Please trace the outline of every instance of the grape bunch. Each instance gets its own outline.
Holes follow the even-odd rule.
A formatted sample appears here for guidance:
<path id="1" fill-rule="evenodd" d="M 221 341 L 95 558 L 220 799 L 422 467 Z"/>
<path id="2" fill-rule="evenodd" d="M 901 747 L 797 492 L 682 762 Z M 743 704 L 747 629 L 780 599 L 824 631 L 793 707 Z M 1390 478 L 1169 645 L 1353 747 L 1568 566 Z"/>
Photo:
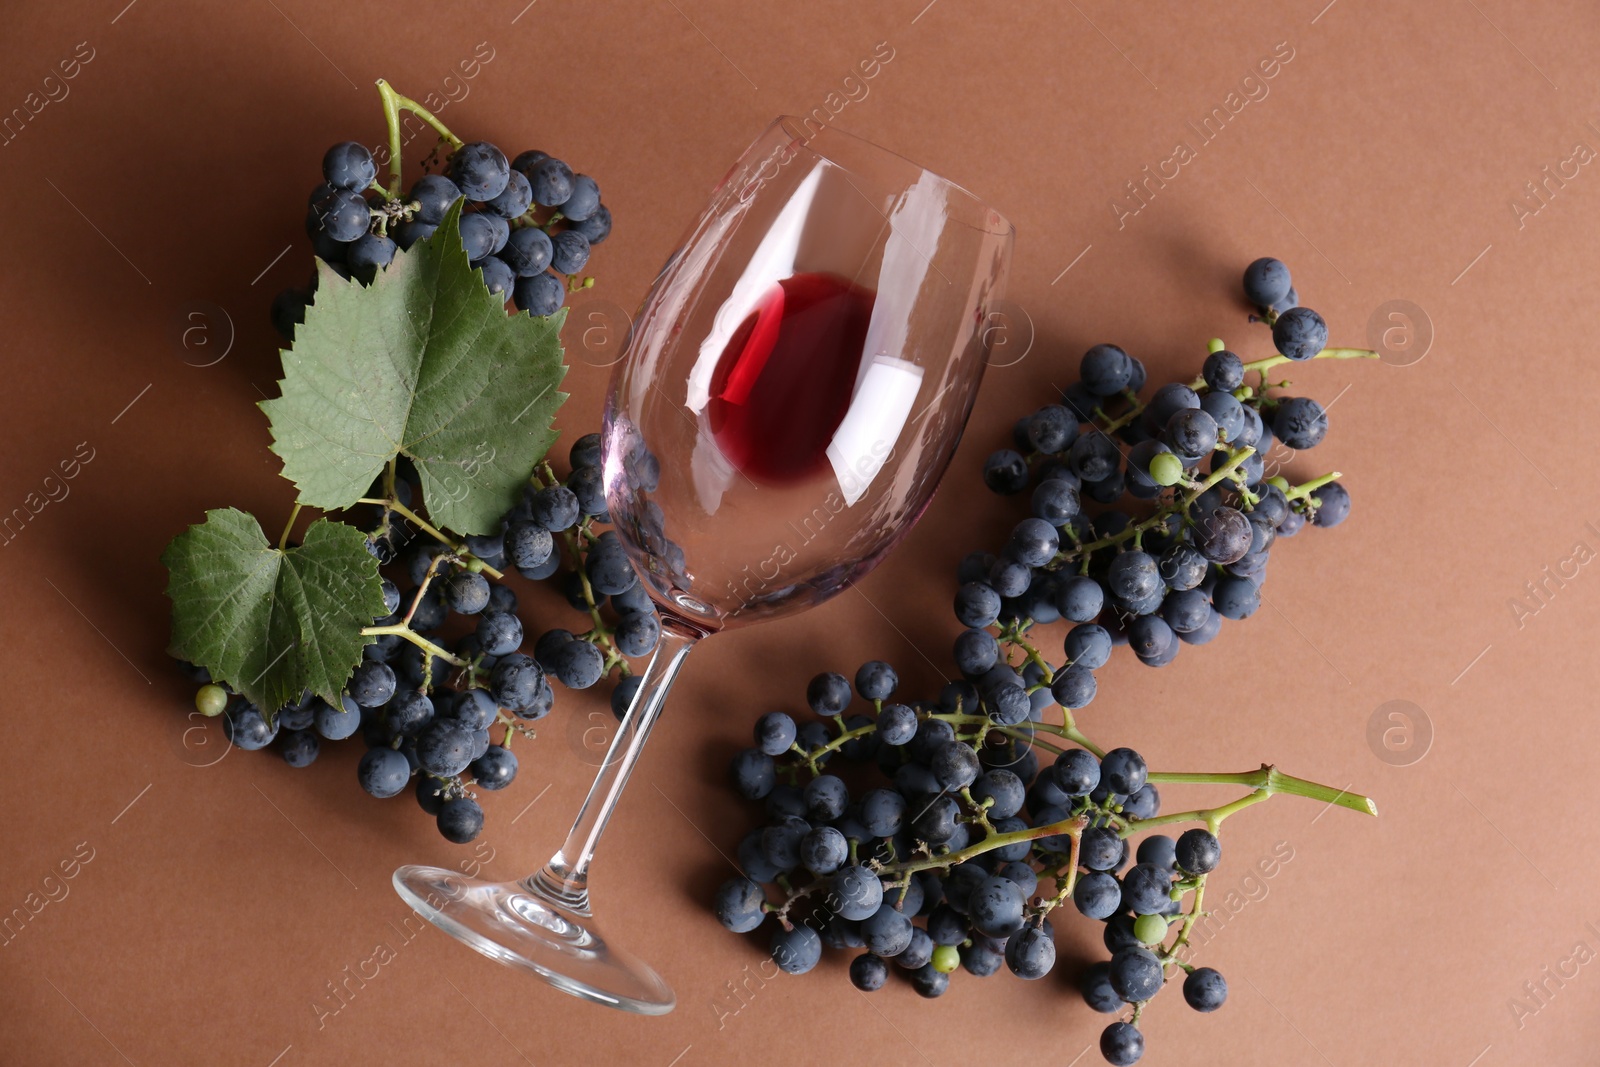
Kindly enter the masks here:
<path id="1" fill-rule="evenodd" d="M 1258 609 L 1272 547 L 1307 526 L 1336 527 L 1350 513 L 1350 494 L 1333 473 L 1293 485 L 1280 469 L 1324 439 L 1330 420 L 1316 399 L 1285 395 L 1267 372 L 1285 362 L 1358 355 L 1364 350 L 1326 348 L 1328 329 L 1316 311 L 1298 306 L 1276 312 L 1261 304 L 1279 355 L 1248 364 L 1214 339 L 1200 375 L 1191 381 L 1165 383 L 1144 400 L 1145 366 L 1116 345 L 1096 344 L 1079 361 L 1079 378 L 1054 402 L 1015 423 L 1013 447 L 997 450 L 984 462 L 983 481 L 1001 496 L 1028 493 L 1031 515 L 1017 523 L 1001 553 L 974 552 L 959 567 L 956 618 L 969 629 L 955 640 L 955 663 L 966 674 L 979 677 L 996 665 L 995 641 L 985 631 L 1065 621 L 1073 625 L 1064 642 L 1070 681 L 1062 681 L 1056 698 L 1071 709 L 1084 706 L 1095 694 L 1093 672 L 1107 661 L 1114 645 L 1128 645 L 1142 664 L 1157 667 L 1173 662 L 1183 644 L 1202 645 L 1215 638 L 1224 620 L 1246 619 Z M 1289 271 L 1278 260 L 1256 261 L 1244 277 L 1251 300 L 1288 300 Z M 1125 505 L 1152 502 L 1147 514 L 1136 518 Z M 1259 274 L 1282 284 L 1268 287 Z"/>
<path id="2" fill-rule="evenodd" d="M 474 790 L 499 790 L 513 782 L 519 766 L 511 741 L 553 710 L 553 680 L 570 690 L 587 689 L 615 677 L 610 706 L 620 720 L 639 683 L 628 660 L 653 653 L 660 637 L 660 620 L 609 522 L 601 477 L 599 434 L 578 438 L 570 449 L 571 474 L 562 482 L 546 462 L 532 475 L 519 502 L 504 516 L 499 533 L 454 541 L 431 527 L 410 508 L 415 488 L 404 460 L 370 492 L 380 503 L 362 507 L 369 549 L 382 565 L 386 615 L 373 621 L 375 633 L 336 707 L 312 694 L 268 712 L 212 681 L 203 669 L 183 665 L 199 687 L 195 704 L 204 715 L 220 715 L 228 742 L 249 752 L 275 746 L 292 767 L 310 766 L 324 743 L 360 735 L 367 748 L 357 767 L 358 784 L 373 797 L 389 798 L 413 785 L 417 802 L 448 840 L 463 844 L 477 838 L 485 819 Z M 539 634 L 529 653 L 517 594 L 508 581 L 493 581 L 512 569 L 525 579 L 553 582 L 584 621 L 571 629 L 552 627 Z M 647 482 L 659 469 L 650 455 L 634 457 L 633 474 Z"/>
<path id="3" fill-rule="evenodd" d="M 610 235 L 612 220 L 595 180 L 540 150 L 524 151 L 510 161 L 499 148 L 488 142 L 455 143 L 441 173 L 425 173 L 402 198 L 396 181 L 387 188 L 378 183 L 373 155 L 358 142 L 348 141 L 330 147 L 323 158 L 323 180 L 310 193 L 305 228 L 316 255 L 342 277 L 368 283 L 391 263 L 396 253 L 432 235 L 453 203 L 465 199 L 459 234 L 469 259 L 489 291 L 514 302 L 516 309 L 537 316 L 551 315 L 563 305 L 567 292 L 593 284 L 591 277 L 578 281 L 594 246 Z M 280 292 L 272 307 L 273 322 L 286 341 L 290 341 L 313 296 L 316 278 L 308 287 Z"/>
<path id="4" fill-rule="evenodd" d="M 1202 912 L 1206 880 L 1221 860 L 1221 823 L 1240 810 L 1283 792 L 1375 814 L 1370 800 L 1263 767 L 1240 773 L 1161 773 L 1130 747 L 1101 748 L 1080 729 L 1075 715 L 1096 696 L 1095 672 L 1124 643 L 1148 666 L 1170 663 L 1182 643 L 1203 644 L 1216 637 L 1223 618 L 1243 619 L 1255 610 L 1270 548 L 1307 525 L 1335 526 L 1348 514 L 1349 498 L 1333 474 L 1295 486 L 1262 463 L 1274 439 L 1297 451 L 1321 441 L 1327 414 L 1314 400 L 1286 396 L 1267 371 L 1308 357 L 1355 358 L 1358 350 L 1326 349 L 1327 329 L 1315 312 L 1298 308 L 1283 264 L 1263 259 L 1246 272 L 1246 293 L 1272 331 L 1279 355 L 1247 364 L 1215 341 L 1199 379 L 1164 386 L 1141 401 L 1146 369 L 1118 347 L 1098 344 L 1081 360 L 1081 380 L 1015 427 L 1015 446 L 988 457 L 983 480 L 1002 496 L 1030 492 L 1031 516 L 1018 522 L 1000 554 L 969 554 L 958 567 L 956 667 L 961 676 L 930 701 L 903 697 L 896 670 L 879 660 L 861 665 L 852 682 L 838 673 L 818 674 L 806 689 L 809 718 L 774 710 L 757 720 L 753 746 L 735 755 L 730 772 L 737 792 L 763 805 L 767 823 L 744 836 L 736 852 L 741 873 L 716 890 L 714 914 L 732 932 L 766 930 L 776 966 L 795 975 L 817 967 L 824 948 L 851 950 L 850 981 L 863 992 L 877 991 L 898 971 L 924 998 L 943 996 L 958 969 L 980 979 L 1005 970 L 1028 981 L 1043 978 L 1056 964 L 1053 923 L 1073 914 L 1101 923 L 1108 957 L 1081 976 L 1082 997 L 1098 1013 L 1129 1013 L 1104 1028 L 1099 1047 L 1110 1064 L 1131 1065 L 1144 1055 L 1140 1020 L 1152 998 L 1171 982 L 1198 1012 L 1216 1011 L 1227 1000 L 1227 982 L 1216 970 L 1190 963 L 1190 932 Z M 1159 786 L 1182 783 L 1237 785 L 1249 792 L 1218 807 L 1163 813 Z M 1034 641 L 1035 628 L 1065 620 L 1060 657 L 1048 657 Z M 1149 504 L 1142 518 L 1118 507 L 1126 496 Z"/>

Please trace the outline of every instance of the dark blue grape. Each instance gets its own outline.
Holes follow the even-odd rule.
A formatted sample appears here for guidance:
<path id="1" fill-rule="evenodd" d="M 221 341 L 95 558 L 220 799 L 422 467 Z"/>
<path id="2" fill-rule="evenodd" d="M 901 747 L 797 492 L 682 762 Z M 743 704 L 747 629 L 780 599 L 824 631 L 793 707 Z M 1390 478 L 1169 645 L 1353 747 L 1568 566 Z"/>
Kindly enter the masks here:
<path id="1" fill-rule="evenodd" d="M 950 741 L 941 747 L 932 760 L 931 768 L 942 790 L 957 791 L 971 785 L 976 779 L 981 770 L 977 754 L 969 745 L 962 741 Z"/>
<path id="2" fill-rule="evenodd" d="M 1178 838 L 1175 848 L 1175 860 L 1178 867 L 1191 874 L 1205 874 L 1214 870 L 1220 861 L 1220 842 L 1214 834 L 1204 828 L 1190 828 Z"/>
<path id="3" fill-rule="evenodd" d="M 850 801 L 848 788 L 841 779 L 833 775 L 819 775 L 805 786 L 803 793 L 807 809 L 807 818 L 814 822 L 827 822 L 841 817 Z"/>
<path id="4" fill-rule="evenodd" d="M 877 875 L 865 866 L 856 865 L 842 868 L 829 879 L 830 904 L 838 914 L 847 919 L 856 920 L 864 919 L 876 912 L 883 900 L 882 885 Z"/>
<path id="5" fill-rule="evenodd" d="M 1122 885 L 1122 907 L 1139 915 L 1162 914 L 1169 904 L 1172 881 L 1172 873 L 1169 869 L 1151 864 L 1140 863 L 1131 868 L 1124 877 Z"/>
<path id="6" fill-rule="evenodd" d="M 753 748 L 743 750 L 735 756 L 730 769 L 732 780 L 737 791 L 747 799 L 762 799 L 772 791 L 776 781 L 772 758 L 759 750 Z"/>
<path id="7" fill-rule="evenodd" d="M 481 788 L 492 791 L 501 789 L 511 784 L 515 777 L 518 769 L 518 759 L 511 750 L 502 746 L 491 744 L 471 762 L 470 767 L 476 783 Z"/>
<path id="8" fill-rule="evenodd" d="M 514 271 L 499 258 L 491 256 L 473 265 L 483 271 L 483 279 L 486 289 L 503 303 L 511 299 L 513 294 L 515 279 Z"/>
<path id="9" fill-rule="evenodd" d="M 1110 1024 L 1102 1033 L 1099 1045 L 1103 1058 L 1114 1067 L 1129 1067 L 1141 1060 L 1144 1049 L 1144 1039 L 1142 1033 L 1130 1023 L 1118 1021 Z"/>
<path id="10" fill-rule="evenodd" d="M 875 701 L 887 700 L 894 692 L 898 685 L 898 676 L 891 665 L 883 661 L 873 660 L 865 663 L 857 670 L 855 678 L 856 691 L 865 699 Z"/>
<path id="11" fill-rule="evenodd" d="M 1279 260 L 1271 257 L 1263 257 L 1255 260 L 1246 267 L 1243 277 L 1243 286 L 1246 297 L 1251 303 L 1262 309 L 1270 308 L 1287 295 L 1292 285 L 1291 275 L 1286 265 Z"/>
<path id="12" fill-rule="evenodd" d="M 445 800 L 435 822 L 442 836 L 456 844 L 468 844 L 478 836 L 484 824 L 484 814 L 478 803 L 470 797 L 459 797 Z"/>
<path id="13" fill-rule="evenodd" d="M 1280 403 L 1273 415 L 1272 428 L 1275 435 L 1288 447 L 1297 451 L 1311 448 L 1321 442 L 1328 429 L 1328 418 L 1322 406 L 1314 399 L 1303 397 L 1287 398 Z"/>
<path id="14" fill-rule="evenodd" d="M 374 797 L 385 798 L 396 795 L 403 789 L 411 774 L 410 764 L 404 754 L 391 748 L 380 747 L 370 749 L 364 754 L 358 766 L 358 780 L 362 788 Z"/>
<path id="15" fill-rule="evenodd" d="M 1051 454 L 1063 452 L 1078 434 L 1078 418 L 1067 408 L 1060 405 L 1048 405 L 1035 412 L 1027 421 L 1027 438 L 1032 449 L 1041 453 Z"/>
<path id="16" fill-rule="evenodd" d="M 474 748 L 474 731 L 461 721 L 447 718 L 437 718 L 426 724 L 417 737 L 417 757 L 422 769 L 436 777 L 446 778 L 455 776 L 465 770 L 472 761 Z"/>
<path id="17" fill-rule="evenodd" d="M 489 605 L 489 583 L 484 575 L 465 570 L 458 570 L 446 577 L 442 585 L 442 599 L 451 611 L 463 615 L 479 614 Z"/>
<path id="18" fill-rule="evenodd" d="M 340 189 L 359 191 L 368 187 L 376 178 L 376 167 L 372 155 L 365 147 L 354 141 L 347 141 L 335 145 L 328 149 L 323 158 L 322 168 L 324 177 L 328 184 Z"/>
<path id="19" fill-rule="evenodd" d="M 361 708 L 347 695 L 341 697 L 341 705 L 337 708 L 318 698 L 314 699 L 315 728 L 319 735 L 328 740 L 342 740 L 353 735 L 361 724 Z"/>
<path id="20" fill-rule="evenodd" d="M 618 648 L 624 655 L 636 657 L 645 655 L 653 651 L 660 639 L 661 627 L 659 619 L 653 614 L 645 612 L 636 612 L 623 616 L 612 635 Z"/>
<path id="21" fill-rule="evenodd" d="M 393 670 L 386 663 L 367 661 L 356 667 L 346 689 L 352 699 L 361 707 L 376 708 L 386 704 L 395 694 L 396 682 Z"/>
<path id="22" fill-rule="evenodd" d="M 908 743 L 915 735 L 917 727 L 916 712 L 911 708 L 902 704 L 885 704 L 880 712 L 877 721 L 877 733 L 882 744 L 897 747 Z"/>
<path id="23" fill-rule="evenodd" d="M 1329 335 L 1327 326 L 1321 315 L 1309 308 L 1295 307 L 1279 315 L 1272 328 L 1273 341 L 1278 352 L 1292 360 L 1301 361 L 1313 358 L 1326 347 Z"/>
<path id="24" fill-rule="evenodd" d="M 1137 861 L 1142 864 L 1147 864 L 1170 869 L 1175 865 L 1175 843 L 1172 838 L 1161 834 L 1154 834 L 1141 841 L 1137 850 Z"/>
<path id="25" fill-rule="evenodd" d="M 801 866 L 814 875 L 823 876 L 834 873 L 848 860 L 849 852 L 848 841 L 840 831 L 830 826 L 822 826 L 812 829 L 803 835 L 798 846 L 798 858 Z"/>
<path id="26" fill-rule="evenodd" d="M 1098 397 L 1109 397 L 1131 387 L 1134 363 L 1124 350 L 1117 346 L 1109 344 L 1097 344 L 1089 349 L 1081 359 L 1079 371 L 1083 386 L 1092 395 Z"/>
<path id="27" fill-rule="evenodd" d="M 373 233 L 364 233 L 351 242 L 346 251 L 346 265 L 353 271 L 374 271 L 388 267 L 396 254 L 397 248 L 395 241 L 385 235 Z"/>
<path id="28" fill-rule="evenodd" d="M 1093 623 L 1084 623 L 1074 627 L 1068 633 L 1064 641 L 1064 651 L 1068 664 L 1095 671 L 1109 660 L 1113 642 L 1111 634 L 1104 626 Z"/>
<path id="29" fill-rule="evenodd" d="M 536 317 L 553 315 L 565 301 L 565 290 L 559 278 L 548 273 L 541 272 L 530 276 L 518 278 L 513 289 L 513 298 L 518 309 Z"/>
<path id="30" fill-rule="evenodd" d="M 1011 934 L 1005 948 L 1005 960 L 1012 972 L 1023 979 L 1034 980 L 1044 977 L 1054 965 L 1056 952 L 1053 940 L 1046 931 L 1038 927 L 1027 926 Z"/>
<path id="31" fill-rule="evenodd" d="M 1124 1003 L 1112 987 L 1110 981 L 1110 966 L 1108 962 L 1101 961 L 1090 965 L 1081 979 L 1080 988 L 1086 1004 L 1094 1011 L 1110 1014 L 1121 1010 Z"/>
<path id="32" fill-rule="evenodd" d="M 547 157 L 528 167 L 526 173 L 532 189 L 534 202 L 546 207 L 561 207 L 572 194 L 574 174 L 562 160 Z"/>
<path id="33" fill-rule="evenodd" d="M 881 788 L 877 788 L 865 793 L 860 803 L 859 819 L 872 836 L 886 838 L 894 836 L 903 826 L 907 807 L 906 800 L 900 793 Z"/>
<path id="34" fill-rule="evenodd" d="M 960 805 L 952 796 L 935 796 L 914 819 L 913 823 L 917 836 L 931 844 L 937 845 L 949 842 L 957 834 L 961 812 Z"/>
<path id="35" fill-rule="evenodd" d="M 881 988 L 886 983 L 889 972 L 888 965 L 878 956 L 869 952 L 856 957 L 850 964 L 850 978 L 853 985 L 862 992 L 872 992 Z"/>
<path id="36" fill-rule="evenodd" d="M 867 949 L 875 955 L 885 958 L 891 958 L 898 955 L 910 946 L 914 928 L 910 919 L 907 915 L 885 902 L 870 916 L 861 922 L 860 930 Z"/>
<path id="37" fill-rule="evenodd" d="M 1114 792 L 1125 795 L 1133 793 L 1144 785 L 1147 777 L 1146 762 L 1140 754 L 1130 748 L 1122 747 L 1107 752 L 1100 762 L 1101 783 Z"/>
<path id="38" fill-rule="evenodd" d="M 1104 872 L 1092 872 L 1078 878 L 1073 891 L 1074 902 L 1080 912 L 1090 919 L 1106 919 L 1115 913 L 1121 905 L 1122 890 L 1114 876 Z"/>
<path id="39" fill-rule="evenodd" d="M 1227 983 L 1220 973 L 1210 967 L 1200 967 L 1189 973 L 1183 983 L 1183 995 L 1190 1007 L 1201 1012 L 1212 1012 L 1221 1007 L 1227 998 Z"/>
<path id="40" fill-rule="evenodd" d="M 472 142 L 457 148 L 451 157 L 448 172 L 450 178 L 467 199 L 480 202 L 491 201 L 505 190 L 509 182 L 510 165 L 501 150 L 488 142 Z"/>
<path id="41" fill-rule="evenodd" d="M 929 963 L 909 973 L 909 977 L 914 990 L 923 998 L 934 999 L 942 995 L 948 990 L 950 975 L 937 970 Z"/>
<path id="42" fill-rule="evenodd" d="M 589 217 L 571 224 L 571 229 L 582 234 L 590 242 L 591 246 L 601 243 L 608 237 L 612 227 L 611 210 L 601 203 Z"/>
<path id="43" fill-rule="evenodd" d="M 1224 618 L 1239 620 L 1249 617 L 1258 609 L 1260 602 L 1257 585 L 1249 579 L 1229 576 L 1219 579 L 1213 589 L 1211 601 L 1217 612 Z"/>
<path id="44" fill-rule="evenodd" d="M 771 712 L 762 716 L 755 724 L 754 731 L 757 747 L 768 756 L 778 756 L 789 750 L 796 738 L 796 726 L 792 717 L 782 712 Z"/>
<path id="45" fill-rule="evenodd" d="M 760 885 L 748 878 L 738 877 L 724 882 L 717 890 L 714 901 L 714 909 L 717 919 L 728 929 L 736 933 L 745 933 L 756 929 L 766 917 L 762 906 L 766 903 L 764 891 Z"/>
<path id="46" fill-rule="evenodd" d="M 1339 525 L 1348 517 L 1350 506 L 1350 494 L 1344 486 L 1337 482 L 1331 482 L 1314 491 L 1313 495 L 1316 505 L 1311 521 L 1315 526 L 1327 528 Z"/>
<path id="47" fill-rule="evenodd" d="M 1000 495 L 1011 495 L 1021 492 L 1028 483 L 1029 473 L 1027 463 L 1022 454 L 1010 449 L 1001 449 L 991 454 L 984 463 L 983 480 L 990 490 Z"/>
<path id="48" fill-rule="evenodd" d="M 1232 507 L 1218 506 L 1199 518 L 1190 530 L 1194 545 L 1201 555 L 1212 563 L 1229 564 L 1239 559 L 1249 550 L 1252 534 L 1248 520 L 1242 513 Z"/>
<path id="49" fill-rule="evenodd" d="M 399 250 L 409 250 L 418 242 L 431 237 L 437 228 L 437 224 L 431 223 L 426 223 L 416 220 L 407 220 L 396 226 L 392 231 Z"/>
<path id="50" fill-rule="evenodd" d="M 414 219 L 417 223 L 434 226 L 440 223 L 449 207 L 463 195 L 460 188 L 448 178 L 442 175 L 424 175 L 413 185 L 407 201 L 418 205 Z"/>
<path id="51" fill-rule="evenodd" d="M 590 248 L 588 240 L 578 231 L 569 229 L 558 233 L 551 238 L 552 250 L 550 267 L 559 274 L 574 274 L 582 270 L 587 263 L 590 256 Z"/>
<path id="52" fill-rule="evenodd" d="M 502 218 L 509 220 L 517 219 L 527 212 L 532 203 L 531 187 L 526 177 L 519 170 L 511 169 L 508 174 L 508 181 L 501 193 L 486 202 L 487 209 Z"/>
<path id="53" fill-rule="evenodd" d="M 492 255 L 503 247 L 508 239 L 509 229 L 504 219 L 486 212 L 476 212 L 460 217 L 460 236 L 469 260 L 476 262 Z"/>
<path id="54" fill-rule="evenodd" d="M 519 278 L 531 278 L 542 274 L 550 264 L 553 252 L 553 246 L 548 234 L 536 227 L 524 227 L 511 232 L 499 255 Z"/>
<path id="55" fill-rule="evenodd" d="M 499 659 L 490 675 L 489 693 L 497 705 L 510 711 L 522 711 L 534 708 L 538 702 L 540 685 L 544 680 L 544 671 L 532 658 L 520 653 L 512 653 Z"/>
<path id="56" fill-rule="evenodd" d="M 1021 780 L 1013 771 L 1003 768 L 995 768 L 987 771 L 976 779 L 971 788 L 972 796 L 980 803 L 992 799 L 993 803 L 988 807 L 988 814 L 992 821 L 1007 818 L 1016 814 L 1022 807 L 1025 797 L 1025 788 Z"/>
<path id="57" fill-rule="evenodd" d="M 551 673 L 564 685 L 572 689 L 586 689 L 597 683 L 604 674 L 604 655 L 595 645 L 583 640 L 573 640 L 562 645 L 553 655 L 553 669 Z"/>
<path id="58" fill-rule="evenodd" d="M 499 657 L 516 651 L 522 644 L 524 633 L 520 619 L 515 614 L 491 610 L 481 614 L 476 629 L 476 635 L 483 653 L 490 656 Z"/>
<path id="59" fill-rule="evenodd" d="M 1144 948 L 1128 948 L 1119 951 L 1113 955 L 1110 966 L 1110 977 L 1113 988 L 1121 998 L 1129 1003 L 1138 1003 L 1148 1000 L 1158 992 L 1164 980 L 1162 966 L 1154 954 Z"/>
<path id="60" fill-rule="evenodd" d="M 338 189 L 325 192 L 312 203 L 307 221 L 308 229 L 315 233 L 320 233 L 337 242 L 352 242 L 367 232 L 371 219 L 369 205 L 360 192 Z"/>
<path id="61" fill-rule="evenodd" d="M 1174 413 L 1164 427 L 1162 440 L 1182 457 L 1196 457 L 1206 455 L 1218 446 L 1218 425 L 1215 419 L 1201 407 L 1185 408 Z"/>
<path id="62" fill-rule="evenodd" d="M 280 750 L 283 758 L 288 765 L 295 768 L 303 768 L 315 761 L 319 752 L 319 743 L 316 734 L 304 729 L 293 729 L 283 734 L 283 742 Z"/>
<path id="63" fill-rule="evenodd" d="M 842 675 L 835 672 L 824 672 L 813 677 L 807 687 L 807 703 L 817 715 L 829 716 L 841 714 L 848 706 L 852 697 L 850 684 Z"/>
<path id="64" fill-rule="evenodd" d="M 1218 394 L 1230 394 L 1243 384 L 1245 372 L 1243 363 L 1239 356 L 1228 350 L 1223 349 L 1209 354 L 1203 365 L 1202 376 L 1209 389 Z"/>
<path id="65" fill-rule="evenodd" d="M 1099 785 L 1101 774 L 1100 764 L 1090 752 L 1074 748 L 1065 751 L 1058 755 L 1052 768 L 1051 781 L 1067 797 L 1087 796 Z"/>
<path id="66" fill-rule="evenodd" d="M 1075 710 L 1086 706 L 1094 699 L 1097 689 L 1096 680 L 1092 672 L 1084 667 L 1075 665 L 1064 668 L 1056 673 L 1049 690 L 1055 702 L 1067 708 Z"/>

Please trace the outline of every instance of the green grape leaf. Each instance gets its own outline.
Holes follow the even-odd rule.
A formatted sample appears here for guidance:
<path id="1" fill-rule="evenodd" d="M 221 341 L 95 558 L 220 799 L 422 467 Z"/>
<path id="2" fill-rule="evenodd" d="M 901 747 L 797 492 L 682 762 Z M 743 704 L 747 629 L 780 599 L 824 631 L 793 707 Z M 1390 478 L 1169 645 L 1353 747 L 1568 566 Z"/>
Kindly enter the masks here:
<path id="1" fill-rule="evenodd" d="M 359 632 L 386 612 L 377 561 L 366 549 L 364 533 L 350 526 L 321 518 L 309 527 L 302 546 L 281 550 L 271 546 L 254 516 L 233 508 L 208 511 L 206 520 L 175 537 L 161 557 L 169 572 L 167 594 L 173 604 L 171 654 L 209 669 L 214 679 L 229 684 L 268 715 L 309 689 L 337 706 L 339 695 L 370 639 Z"/>
<path id="2" fill-rule="evenodd" d="M 300 503 L 326 510 L 344 509 L 362 498 L 396 453 L 410 457 L 419 472 L 426 506 L 433 523 L 463 535 L 492 532 L 556 437 L 550 423 L 566 395 L 557 390 L 565 373 L 559 336 L 566 312 L 543 318 L 506 314 L 503 302 L 487 291 L 480 271 L 471 268 L 459 237 L 460 202 L 452 207 L 434 235 L 402 253 L 367 286 L 345 280 L 319 261 L 317 295 L 283 360 L 281 396 L 260 403 L 271 421 L 272 449 L 284 460 L 284 474 L 298 486 Z"/>

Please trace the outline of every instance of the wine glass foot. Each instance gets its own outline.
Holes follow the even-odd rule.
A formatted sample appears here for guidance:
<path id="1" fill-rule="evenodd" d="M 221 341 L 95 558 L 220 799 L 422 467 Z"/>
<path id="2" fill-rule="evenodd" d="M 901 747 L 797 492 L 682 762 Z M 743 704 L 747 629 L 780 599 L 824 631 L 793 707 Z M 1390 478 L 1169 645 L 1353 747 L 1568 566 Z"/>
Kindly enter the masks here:
<path id="1" fill-rule="evenodd" d="M 392 877 L 395 890 L 422 917 L 484 955 L 506 965 L 534 973 L 562 991 L 595 1003 L 645 1015 L 665 1014 L 675 1008 L 675 996 L 666 982 L 642 961 L 608 944 L 597 930 L 594 918 L 560 903 L 538 889 L 519 883 L 500 883 L 471 878 L 453 870 L 408 864 L 397 869 Z"/>

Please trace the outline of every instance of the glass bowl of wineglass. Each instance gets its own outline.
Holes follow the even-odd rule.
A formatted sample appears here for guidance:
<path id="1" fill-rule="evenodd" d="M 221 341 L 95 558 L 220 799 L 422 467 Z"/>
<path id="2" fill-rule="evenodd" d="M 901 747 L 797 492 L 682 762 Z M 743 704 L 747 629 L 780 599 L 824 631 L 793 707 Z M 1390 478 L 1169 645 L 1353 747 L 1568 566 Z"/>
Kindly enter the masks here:
<path id="1" fill-rule="evenodd" d="M 587 1000 L 648 1015 L 671 1011 L 676 998 L 655 970 L 602 937 L 589 903 L 588 870 L 595 848 L 677 673 L 696 642 L 720 631 L 802 611 L 843 591 L 877 565 L 918 521 L 951 459 L 975 400 L 1010 260 L 1014 230 L 1004 217 L 965 190 L 897 154 L 814 121 L 784 117 L 772 123 L 736 161 L 651 288 L 612 381 L 603 428 L 603 468 L 610 518 L 661 615 L 662 638 L 565 843 L 543 867 L 517 882 L 486 882 L 443 867 L 401 866 L 394 887 L 421 915 L 477 950 Z"/>

